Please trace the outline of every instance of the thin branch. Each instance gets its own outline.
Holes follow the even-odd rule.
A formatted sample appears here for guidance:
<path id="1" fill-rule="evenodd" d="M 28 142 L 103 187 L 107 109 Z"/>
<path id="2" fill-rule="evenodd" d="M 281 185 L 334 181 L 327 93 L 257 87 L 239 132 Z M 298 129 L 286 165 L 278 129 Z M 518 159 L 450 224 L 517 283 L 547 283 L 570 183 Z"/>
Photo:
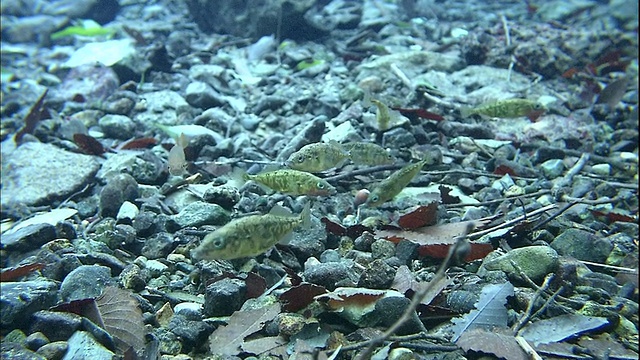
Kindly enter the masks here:
<path id="1" fill-rule="evenodd" d="M 453 204 L 446 204 L 445 207 L 447 209 L 460 207 L 473 206 L 481 206 L 490 205 L 498 203 L 501 203 L 505 201 L 509 201 L 517 199 L 521 199 L 525 198 L 536 197 L 551 193 L 551 190 L 540 190 L 540 191 L 533 193 L 513 196 L 497 199 L 471 204 L 467 203 Z"/>
<path id="2" fill-rule="evenodd" d="M 508 47 L 512 46 L 511 45 L 511 41 L 509 29 L 507 20 L 505 15 L 501 13 L 500 18 L 502 23 L 503 29 L 505 36 L 505 45 Z"/>
<path id="3" fill-rule="evenodd" d="M 536 302 L 548 288 L 551 281 L 555 276 L 552 274 L 548 274 L 545 279 L 542 285 L 536 292 L 530 301 L 527 308 L 524 313 L 520 318 L 517 323 L 512 326 L 512 330 L 514 334 L 517 334 L 522 327 L 530 320 L 533 312 L 533 308 Z M 512 267 L 514 264 L 512 260 Z"/>
<path id="4" fill-rule="evenodd" d="M 515 338 L 518 343 L 523 350 L 528 354 L 530 359 L 535 360 L 543 360 L 543 359 L 528 343 L 524 338 L 520 336 L 516 336 Z"/>
<path id="5" fill-rule="evenodd" d="M 534 216 L 538 215 L 552 209 L 556 207 L 555 203 L 536 210 L 535 210 L 503 223 L 495 226 L 491 228 L 476 232 L 469 235 L 469 237 L 473 238 L 477 238 L 492 232 L 512 225 L 530 218 Z"/>
<path id="6" fill-rule="evenodd" d="M 589 153 L 583 153 L 578 161 L 574 165 L 571 169 L 568 170 L 564 177 L 554 184 L 554 188 L 556 189 L 568 186 L 572 183 L 573 177 L 579 173 L 582 170 L 589 160 L 590 156 Z"/>

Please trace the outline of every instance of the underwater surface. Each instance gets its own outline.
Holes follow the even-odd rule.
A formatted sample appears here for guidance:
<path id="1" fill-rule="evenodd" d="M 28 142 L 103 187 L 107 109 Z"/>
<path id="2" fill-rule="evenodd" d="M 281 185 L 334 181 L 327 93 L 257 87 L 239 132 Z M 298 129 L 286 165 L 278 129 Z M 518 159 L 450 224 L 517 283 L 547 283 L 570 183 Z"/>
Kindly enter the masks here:
<path id="1" fill-rule="evenodd" d="M 3 359 L 477 359 L 485 356 L 508 359 L 638 359 L 638 2 L 621 0 L 520 1 L 364 0 L 160 0 L 151 2 L 127 0 L 3 0 L 1 4 L 1 122 L 0 350 Z"/>

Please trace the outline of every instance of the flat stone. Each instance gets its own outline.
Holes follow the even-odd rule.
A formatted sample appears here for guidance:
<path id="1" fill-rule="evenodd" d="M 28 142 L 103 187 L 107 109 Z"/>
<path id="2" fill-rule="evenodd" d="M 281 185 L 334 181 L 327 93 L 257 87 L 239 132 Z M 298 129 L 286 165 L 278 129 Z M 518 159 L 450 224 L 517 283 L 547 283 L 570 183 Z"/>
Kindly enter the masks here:
<path id="1" fill-rule="evenodd" d="M 97 265 L 82 265 L 74 270 L 65 277 L 60 287 L 61 298 L 66 301 L 78 300 L 90 298 L 94 298 L 100 295 L 105 287 L 112 284 L 111 271 L 108 267 Z"/>
<path id="2" fill-rule="evenodd" d="M 2 327 L 8 329 L 20 327 L 28 321 L 31 314 L 39 310 L 46 309 L 56 304 L 58 286 L 55 282 L 46 280 L 37 280 L 33 281 L 11 282 L 4 282 L 0 283 L 0 323 Z"/>
<path id="3" fill-rule="evenodd" d="M 66 353 L 62 360 L 90 359 L 97 360 L 108 360 L 115 359 L 115 354 L 102 345 L 87 332 L 83 331 L 76 331 L 67 342 L 68 348 Z"/>
<path id="4" fill-rule="evenodd" d="M 513 262 L 530 278 L 535 281 L 541 280 L 549 273 L 553 272 L 558 267 L 558 255 L 555 250 L 547 246 L 529 246 L 511 250 L 505 254 L 497 257 L 492 257 L 488 256 L 483 263 L 483 267 L 487 270 L 500 270 L 511 276 L 519 278 L 518 272 L 511 263 Z"/>
<path id="5" fill-rule="evenodd" d="M 613 248 L 613 244 L 608 239 L 600 237 L 584 230 L 576 229 L 567 229 L 553 240 L 551 247 L 557 251 L 561 255 L 570 256 L 579 260 L 603 263 L 607 258 Z"/>
<path id="6" fill-rule="evenodd" d="M 81 188 L 89 181 L 98 170 L 99 166 L 98 162 L 91 156 L 73 153 L 63 150 L 53 145 L 35 142 L 29 142 L 21 145 L 9 154 L 3 156 L 1 177 L 2 187 L 2 195 L 0 202 L 3 207 L 10 207 L 14 204 L 35 205 L 49 203 L 53 200 L 65 198 Z"/>

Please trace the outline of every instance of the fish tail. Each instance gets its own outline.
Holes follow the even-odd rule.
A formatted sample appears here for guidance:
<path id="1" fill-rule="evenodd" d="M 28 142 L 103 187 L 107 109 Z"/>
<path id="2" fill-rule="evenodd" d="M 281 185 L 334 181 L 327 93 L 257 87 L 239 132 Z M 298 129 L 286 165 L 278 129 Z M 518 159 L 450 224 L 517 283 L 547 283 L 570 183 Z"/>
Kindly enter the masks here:
<path id="1" fill-rule="evenodd" d="M 244 169 L 240 168 L 235 168 L 229 175 L 229 182 L 228 184 L 233 186 L 237 188 L 241 188 L 245 183 L 251 179 L 251 177 Z"/>
<path id="2" fill-rule="evenodd" d="M 305 204 L 305 205 L 300 215 L 300 218 L 302 222 L 302 226 L 305 230 L 306 229 L 310 228 L 311 224 L 311 213 L 310 209 L 311 203 L 310 201 Z"/>

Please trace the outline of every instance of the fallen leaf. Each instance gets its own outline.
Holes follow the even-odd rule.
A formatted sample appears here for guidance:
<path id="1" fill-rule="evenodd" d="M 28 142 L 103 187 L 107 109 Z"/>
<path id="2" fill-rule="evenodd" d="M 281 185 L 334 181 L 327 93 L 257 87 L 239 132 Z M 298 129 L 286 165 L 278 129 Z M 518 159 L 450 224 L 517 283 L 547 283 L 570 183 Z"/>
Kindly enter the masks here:
<path id="1" fill-rule="evenodd" d="M 280 300 L 283 301 L 283 310 L 290 312 L 296 312 L 306 307 L 313 302 L 316 296 L 326 293 L 327 291 L 323 286 L 307 283 L 302 283 L 287 290 L 280 295 Z"/>
<path id="2" fill-rule="evenodd" d="M 433 202 L 427 205 L 419 206 L 413 210 L 401 216 L 400 217 L 397 222 L 400 227 L 407 230 L 415 229 L 434 224 L 437 222 L 437 216 L 438 202 Z"/>
<path id="3" fill-rule="evenodd" d="M 158 141 L 154 138 L 150 137 L 145 137 L 147 138 L 142 138 L 134 139 L 127 141 L 119 145 L 117 149 L 120 150 L 141 149 L 148 148 L 154 146 Z"/>
<path id="4" fill-rule="evenodd" d="M 24 124 L 22 128 L 14 135 L 14 143 L 19 144 L 22 138 L 26 134 L 32 134 L 35 129 L 37 124 L 41 120 L 45 117 L 46 109 L 43 109 L 44 99 L 48 92 L 48 88 L 46 88 L 40 96 L 32 106 L 27 114 L 24 119 Z"/>
<path id="5" fill-rule="evenodd" d="M 131 348 L 137 353 L 144 351 L 146 329 L 143 320 L 142 314 L 137 302 L 129 291 L 110 286 L 104 289 L 103 294 L 96 299 L 96 303 L 106 330 L 114 339 L 115 345 L 121 354 Z"/>
<path id="6" fill-rule="evenodd" d="M 262 295 L 266 291 L 267 287 L 266 280 L 261 276 L 252 272 L 248 272 L 250 273 L 246 273 L 246 278 L 242 280 L 244 280 L 247 287 L 247 291 L 246 294 L 247 298 L 256 298 Z"/>
<path id="7" fill-rule="evenodd" d="M 234 312 L 228 320 L 228 325 L 219 327 L 210 335 L 209 340 L 210 350 L 212 354 L 217 354 L 233 356 L 238 355 L 241 351 L 241 347 L 248 336 L 261 330 L 266 322 L 273 320 L 280 312 L 280 305 L 278 302 L 262 308 L 251 310 L 242 310 Z"/>
<path id="8" fill-rule="evenodd" d="M 29 274 L 37 270 L 44 268 L 44 264 L 38 263 L 29 263 L 31 264 L 20 265 L 16 267 L 5 269 L 0 272 L 0 282 L 9 282 Z"/>
<path id="9" fill-rule="evenodd" d="M 574 337 L 582 333 L 597 329 L 608 323 L 607 319 L 602 317 L 595 317 L 578 314 L 566 314 L 535 322 L 529 324 L 522 329 L 519 334 L 527 340 L 535 345 L 544 344 L 561 341 L 568 338 Z"/>
<path id="10" fill-rule="evenodd" d="M 104 154 L 106 150 L 102 144 L 96 139 L 91 136 L 80 133 L 73 134 L 73 139 L 74 143 L 78 146 L 83 153 L 90 155 L 100 155 Z"/>
<path id="11" fill-rule="evenodd" d="M 409 117 L 418 117 L 429 120 L 440 121 L 444 120 L 444 117 L 438 114 L 420 108 L 414 109 L 402 108 L 392 107 L 392 109 L 399 111 L 403 115 Z"/>
<path id="12" fill-rule="evenodd" d="M 241 344 L 241 349 L 245 352 L 258 355 L 266 353 L 288 342 L 287 340 L 280 336 L 269 336 L 267 337 L 263 337 L 246 341 Z"/>
<path id="13" fill-rule="evenodd" d="M 442 204 L 458 204 L 462 201 L 459 197 L 455 196 L 451 196 L 450 193 L 453 190 L 447 186 L 441 185 L 438 188 L 440 192 Z"/>
<path id="14" fill-rule="evenodd" d="M 529 358 L 522 348 L 519 345 L 513 335 L 502 334 L 496 331 L 481 329 L 473 329 L 462 334 L 456 344 L 466 351 L 472 350 L 495 355 L 499 358 L 514 360 L 528 360 Z"/>

